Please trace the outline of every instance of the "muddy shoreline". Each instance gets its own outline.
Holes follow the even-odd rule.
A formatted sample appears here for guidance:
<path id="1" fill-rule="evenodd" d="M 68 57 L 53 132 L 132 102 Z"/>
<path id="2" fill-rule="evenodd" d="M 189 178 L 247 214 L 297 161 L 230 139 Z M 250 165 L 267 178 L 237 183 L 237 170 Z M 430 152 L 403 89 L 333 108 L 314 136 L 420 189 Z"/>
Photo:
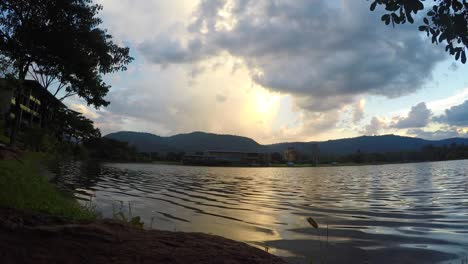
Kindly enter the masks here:
<path id="1" fill-rule="evenodd" d="M 86 222 L 72 222 L 62 218 L 43 214 L 21 211 L 9 208 L 0 208 L 0 257 L 1 263 L 128 263 L 270 263 L 286 263 L 282 259 L 257 248 L 218 236 L 199 233 L 189 233 L 139 229 L 111 220 L 101 220 Z"/>

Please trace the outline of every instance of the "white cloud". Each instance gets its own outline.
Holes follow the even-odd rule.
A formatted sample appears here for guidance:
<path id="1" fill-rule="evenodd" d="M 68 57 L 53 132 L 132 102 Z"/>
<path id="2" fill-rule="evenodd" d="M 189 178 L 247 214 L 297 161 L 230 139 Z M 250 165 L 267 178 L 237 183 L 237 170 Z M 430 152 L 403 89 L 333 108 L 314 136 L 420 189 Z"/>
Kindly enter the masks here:
<path id="1" fill-rule="evenodd" d="M 407 117 L 402 118 L 398 118 L 396 122 L 390 126 L 401 129 L 404 128 L 419 128 L 427 126 L 429 124 L 432 113 L 427 107 L 425 103 L 423 102 L 422 102 L 412 107 Z"/>
<path id="2" fill-rule="evenodd" d="M 468 100 L 468 87 L 461 90 L 454 95 L 441 99 L 428 102 L 427 105 L 434 113 L 442 113 L 447 109 L 453 106 L 461 104 L 465 101 Z"/>
<path id="3" fill-rule="evenodd" d="M 468 126 L 468 99 L 461 104 L 453 106 L 448 109 L 446 109 L 444 114 L 433 119 L 437 122 L 443 123 L 454 126 Z"/>
<path id="4" fill-rule="evenodd" d="M 379 14 L 368 11 L 368 2 L 339 1 L 334 4 L 324 0 L 295 0 L 287 1 L 245 0 L 162 1 L 124 0 L 120 1 L 96 0 L 105 6 L 102 15 L 105 25 L 118 42 L 131 46 L 132 54 L 136 59 L 127 72 L 109 76 L 112 88 L 107 98 L 112 103 L 107 109 L 96 111 L 80 105 L 74 106 L 96 122 L 105 133 L 120 130 L 140 130 L 166 135 L 197 130 L 245 135 L 264 143 L 283 141 L 326 139 L 358 135 L 356 127 L 365 117 L 365 100 L 358 101 L 369 94 L 396 97 L 414 92 L 430 79 L 433 66 L 445 57 L 442 50 L 419 36 L 416 26 L 405 25 L 395 29 L 381 24 Z M 361 133 L 376 134 L 390 129 L 385 119 L 374 117 Z M 444 102 L 434 102 L 442 111 L 457 102 L 459 97 Z M 350 120 L 344 126 L 343 116 Z"/>
<path id="5" fill-rule="evenodd" d="M 386 122 L 383 120 L 379 118 L 374 116 L 371 120 L 369 124 L 365 126 L 363 131 L 360 132 L 366 135 L 376 135 L 380 134 L 380 132 L 387 128 Z"/>
<path id="6" fill-rule="evenodd" d="M 352 117 L 353 123 L 355 123 L 356 124 L 364 118 L 365 104 L 365 99 L 360 99 L 356 105 L 354 106 L 353 111 L 353 119 Z"/>
<path id="7" fill-rule="evenodd" d="M 454 127 L 445 127 L 443 128 L 438 130 L 432 131 L 425 130 L 417 128 L 415 129 L 408 129 L 407 133 L 414 136 L 430 140 L 438 140 L 457 137 L 468 137 L 468 133 L 465 131 L 461 129 Z"/>
<path id="8" fill-rule="evenodd" d="M 176 34 L 161 34 L 152 41 L 145 41 L 140 47 L 140 51 L 150 60 L 158 65 L 180 64 L 191 64 L 227 53 L 242 60 L 246 66 L 253 81 L 266 88 L 295 95 L 301 107 L 310 110 L 323 110 L 336 109 L 353 101 L 355 96 L 366 93 L 395 97 L 414 92 L 430 77 L 435 64 L 445 57 L 440 49 L 435 48 L 420 37 L 415 26 L 401 25 L 397 31 L 380 23 L 379 14 L 368 11 L 368 3 L 364 2 L 358 4 L 343 0 L 339 6 L 331 5 L 328 1 L 310 0 L 283 1 L 249 0 L 224 1 L 220 0 L 208 0 L 201 2 L 195 13 L 195 20 L 190 26 L 187 33 L 180 36 Z M 306 104 L 303 100 L 314 102 Z M 330 102 L 325 106 L 322 101 Z"/>

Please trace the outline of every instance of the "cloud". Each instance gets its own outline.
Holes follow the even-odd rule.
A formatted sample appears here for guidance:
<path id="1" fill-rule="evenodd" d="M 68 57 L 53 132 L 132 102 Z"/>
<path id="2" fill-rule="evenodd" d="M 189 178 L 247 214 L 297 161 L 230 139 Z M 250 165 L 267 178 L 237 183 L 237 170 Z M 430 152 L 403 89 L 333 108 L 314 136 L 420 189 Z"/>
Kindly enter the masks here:
<path id="1" fill-rule="evenodd" d="M 457 63 L 453 62 L 452 62 L 449 67 L 449 71 L 450 70 L 454 72 L 457 71 L 459 67 Z"/>
<path id="2" fill-rule="evenodd" d="M 468 137 L 468 133 L 458 128 L 454 127 L 448 127 L 434 131 L 428 131 L 421 129 L 417 128 L 413 129 L 408 129 L 407 134 L 413 135 L 424 139 L 433 140 L 438 140 L 457 137 Z"/>
<path id="3" fill-rule="evenodd" d="M 462 103 L 463 104 L 453 106 L 450 108 L 445 110 L 445 113 L 442 115 L 434 118 L 435 122 L 443 123 L 454 126 L 468 126 L 468 100 L 467 100 Z"/>
<path id="4" fill-rule="evenodd" d="M 456 105 L 462 104 L 465 100 L 468 100 L 468 87 L 465 87 L 457 92 L 457 93 L 451 96 L 441 99 L 433 101 L 428 102 L 427 104 L 430 109 L 434 111 L 434 113 L 440 114 L 445 113 L 445 110 L 452 107 Z"/>
<path id="5" fill-rule="evenodd" d="M 275 142 L 296 141 L 304 141 L 317 140 L 318 138 L 329 139 L 337 136 L 332 134 L 329 132 L 336 128 L 337 124 L 342 113 L 340 110 L 333 110 L 325 112 L 316 112 L 302 111 L 296 120 L 294 120 L 293 125 L 283 126 L 278 131 L 273 131 L 273 135 L 276 140 Z"/>
<path id="6" fill-rule="evenodd" d="M 373 117 L 368 125 L 365 126 L 363 131 L 360 132 L 366 135 L 375 135 L 379 134 L 379 132 L 387 128 L 387 126 L 384 120 L 382 120 L 377 117 Z"/>
<path id="7" fill-rule="evenodd" d="M 354 124 L 356 124 L 363 119 L 364 115 L 365 105 L 365 99 L 362 99 L 358 101 L 358 103 L 354 106 L 353 113 L 353 119 L 352 119 Z"/>
<path id="8" fill-rule="evenodd" d="M 391 127 L 400 129 L 407 128 L 419 128 L 427 126 L 429 124 L 432 114 L 431 110 L 429 110 L 424 102 L 422 102 L 412 107 L 407 117 L 403 118 L 399 118 L 395 123 L 391 125 Z"/>
<path id="9" fill-rule="evenodd" d="M 216 95 L 216 100 L 221 103 L 225 102 L 227 99 L 227 97 L 223 95 L 219 94 Z"/>
<path id="10" fill-rule="evenodd" d="M 272 90 L 286 93 L 310 100 L 315 100 L 314 104 L 300 103 L 300 106 L 311 111 L 338 108 L 354 100 L 354 96 L 365 93 L 396 97 L 414 92 L 429 78 L 436 63 L 445 58 L 443 51 L 434 47 L 420 36 L 415 26 L 409 25 L 402 25 L 395 29 L 381 24 L 378 13 L 368 11 L 368 2 L 357 3 L 346 1 L 332 4 L 328 1 L 310 0 L 280 1 L 254 0 L 208 0 L 200 2 L 186 35 L 161 34 L 153 40 L 145 41 L 139 46 L 139 50 L 152 62 L 159 65 L 182 64 L 195 64 L 209 58 L 228 55 L 241 59 L 246 66 L 253 81 L 262 86 Z M 324 100 L 323 98 L 334 98 L 326 106 L 317 102 Z"/>

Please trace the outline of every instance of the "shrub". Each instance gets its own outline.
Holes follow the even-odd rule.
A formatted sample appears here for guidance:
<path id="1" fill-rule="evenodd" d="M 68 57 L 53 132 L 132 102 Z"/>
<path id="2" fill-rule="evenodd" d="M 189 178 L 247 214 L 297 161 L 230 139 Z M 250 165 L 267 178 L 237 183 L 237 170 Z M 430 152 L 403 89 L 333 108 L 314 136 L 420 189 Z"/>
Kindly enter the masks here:
<path id="1" fill-rule="evenodd" d="M 50 152 L 54 149 L 56 141 L 54 137 L 50 136 L 47 130 L 40 128 L 30 128 L 24 133 L 23 138 L 24 147 L 30 150 L 35 151 L 46 152 Z"/>

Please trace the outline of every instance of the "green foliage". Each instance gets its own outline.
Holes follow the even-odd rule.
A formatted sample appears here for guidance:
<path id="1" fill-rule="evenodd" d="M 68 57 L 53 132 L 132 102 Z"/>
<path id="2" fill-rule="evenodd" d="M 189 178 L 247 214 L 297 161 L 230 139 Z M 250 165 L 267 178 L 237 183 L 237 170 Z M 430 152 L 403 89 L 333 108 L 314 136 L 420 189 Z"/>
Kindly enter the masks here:
<path id="1" fill-rule="evenodd" d="M 137 228 L 143 229 L 144 225 L 144 223 L 139 216 L 137 216 L 133 217 L 131 209 L 131 205 L 129 201 L 128 206 L 128 211 L 127 215 L 124 211 L 124 205 L 122 201 L 120 201 L 120 206 L 118 211 L 115 210 L 114 205 L 113 208 L 113 219 L 130 225 Z"/>
<path id="2" fill-rule="evenodd" d="M 56 139 L 50 135 L 48 131 L 44 129 L 40 128 L 28 128 L 23 135 L 23 140 L 24 146 L 28 149 L 32 151 L 41 152 L 51 152 L 54 148 L 56 141 Z"/>
<path id="3" fill-rule="evenodd" d="M 84 160 L 89 159 L 90 155 L 88 150 L 82 145 L 74 145 L 73 150 L 73 155 L 76 159 L 80 160 Z"/>
<path id="4" fill-rule="evenodd" d="M 101 138 L 100 130 L 94 127 L 94 122 L 91 120 L 85 117 L 80 113 L 69 109 L 60 109 L 56 114 L 56 118 L 54 122 L 51 126 L 56 133 L 58 137 L 67 137 L 70 141 L 74 140 L 75 141 L 81 142 L 95 138 Z"/>
<path id="5" fill-rule="evenodd" d="M 465 0 L 434 0 L 435 3 L 430 7 L 424 8 L 424 0 L 373 0 L 370 6 L 370 10 L 374 11 L 377 5 L 383 5 L 387 13 L 381 16 L 381 20 L 387 25 L 403 24 L 407 22 L 414 23 L 413 16 L 422 10 L 428 11 L 423 19 L 423 25 L 418 26 L 420 31 L 426 32 L 427 36 L 431 37 L 432 43 L 438 44 L 446 40 L 446 51 L 455 57 L 456 61 L 460 59 L 462 63 L 466 63 L 466 50 L 468 46 L 468 2 Z"/>
<path id="6" fill-rule="evenodd" d="M 5 122 L 2 120 L 0 120 L 0 143 L 5 144 L 9 144 L 9 140 L 10 141 L 8 137 L 6 136 L 5 135 Z"/>
<path id="7" fill-rule="evenodd" d="M 105 106 L 109 104 L 104 98 L 108 91 L 110 86 L 103 82 L 101 75 L 126 69 L 126 65 L 132 61 L 127 47 L 120 47 L 112 41 L 112 36 L 104 29 L 99 28 L 103 21 L 97 16 L 102 7 L 90 0 L 4 0 L 0 2 L 0 53 L 2 61 L 14 68 L 19 79 L 23 81 L 28 71 L 35 75 L 42 75 L 47 78 L 39 78 L 45 88 L 57 80 L 60 84 L 59 89 L 63 88 L 67 96 L 75 94 L 85 99 L 88 103 L 96 107 Z"/>
<path id="8" fill-rule="evenodd" d="M 25 210 L 29 210 L 47 213 L 53 215 L 65 217 L 74 220 L 88 220 L 96 218 L 96 214 L 92 211 L 83 207 L 70 197 L 66 197 L 61 193 L 44 177 L 38 174 L 38 163 L 44 156 L 38 153 L 26 153 L 22 160 L 22 163 L 15 160 L 4 160 L 0 161 L 0 206 L 9 207 Z"/>
<path id="9" fill-rule="evenodd" d="M 55 146 L 54 150 L 52 154 L 59 160 L 64 159 L 68 159 L 73 157 L 73 144 L 70 144 L 72 143 L 65 141 L 61 141 L 63 142 L 58 142 Z"/>
<path id="10" fill-rule="evenodd" d="M 438 147 L 430 145 L 424 147 L 419 151 L 408 151 L 390 152 L 380 153 L 376 152 L 370 153 L 365 153 L 359 150 L 357 150 L 354 154 L 338 156 L 334 155 L 324 156 L 320 158 L 321 163 L 329 163 L 333 162 L 346 163 L 369 164 L 395 163 L 406 162 L 435 161 L 449 160 L 464 159 L 468 159 L 468 147 L 463 144 L 458 144 L 453 143 L 449 146 L 442 146 Z"/>
<path id="11" fill-rule="evenodd" d="M 110 139 L 104 138 L 93 138 L 84 142 L 84 146 L 89 150 L 90 157 L 96 159 L 100 160 L 119 161 L 138 161 L 138 154 L 135 148 L 128 145 L 128 143 Z"/>

